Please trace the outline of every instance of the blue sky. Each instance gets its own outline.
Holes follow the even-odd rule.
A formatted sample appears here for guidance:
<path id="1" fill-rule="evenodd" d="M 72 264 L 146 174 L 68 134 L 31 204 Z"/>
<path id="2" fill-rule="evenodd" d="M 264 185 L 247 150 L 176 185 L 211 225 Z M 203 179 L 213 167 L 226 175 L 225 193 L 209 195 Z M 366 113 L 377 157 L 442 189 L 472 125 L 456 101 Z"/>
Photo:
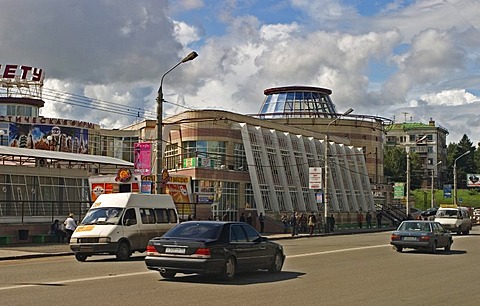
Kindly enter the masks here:
<path id="1" fill-rule="evenodd" d="M 95 101 L 107 101 L 146 110 L 150 117 L 156 110 L 155 102 L 160 76 L 194 49 L 199 55 L 194 61 L 183 64 L 165 78 L 164 92 L 167 102 L 164 107 L 166 117 L 188 109 L 218 108 L 244 114 L 258 113 L 264 97 L 262 90 L 276 86 L 301 85 L 324 87 L 333 90 L 332 99 L 340 113 L 352 106 L 357 114 L 374 115 L 402 121 L 428 122 L 431 118 L 450 131 L 447 142 L 458 142 L 465 133 L 475 144 L 480 141 L 477 130 L 480 119 L 480 24 L 480 2 L 476 0 L 378 0 L 318 0 L 189 0 L 85 1 L 63 0 L 8 0 L 3 2 L 0 14 L 1 64 L 18 64 L 44 68 L 46 75 L 45 88 L 88 97 Z M 42 111 L 42 116 L 74 119 L 97 123 L 106 128 L 119 128 L 141 119 L 81 108 L 61 102 L 62 96 L 47 102 Z"/>

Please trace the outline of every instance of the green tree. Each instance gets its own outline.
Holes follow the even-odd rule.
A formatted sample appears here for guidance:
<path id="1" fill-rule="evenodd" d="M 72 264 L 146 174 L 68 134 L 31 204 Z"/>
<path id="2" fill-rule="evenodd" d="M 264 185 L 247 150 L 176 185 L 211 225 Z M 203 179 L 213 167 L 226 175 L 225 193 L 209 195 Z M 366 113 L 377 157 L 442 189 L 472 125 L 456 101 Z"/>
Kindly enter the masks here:
<path id="1" fill-rule="evenodd" d="M 407 158 L 407 154 L 405 148 L 399 147 L 385 147 L 384 154 L 384 174 L 387 179 L 389 183 L 396 182 L 406 182 Z M 423 177 L 422 165 L 418 153 L 410 153 L 410 188 L 413 189 L 420 188 L 421 181 Z"/>
<path id="2" fill-rule="evenodd" d="M 476 168 L 474 160 L 474 156 L 475 148 L 470 140 L 465 133 L 456 148 L 456 152 L 453 154 L 452 169 L 455 162 L 455 159 L 457 159 L 456 167 L 457 183 L 457 188 L 461 188 L 463 189 L 467 188 L 467 174 L 472 173 L 476 173 Z M 460 156 L 467 152 L 471 152 L 471 153 L 459 159 Z"/>

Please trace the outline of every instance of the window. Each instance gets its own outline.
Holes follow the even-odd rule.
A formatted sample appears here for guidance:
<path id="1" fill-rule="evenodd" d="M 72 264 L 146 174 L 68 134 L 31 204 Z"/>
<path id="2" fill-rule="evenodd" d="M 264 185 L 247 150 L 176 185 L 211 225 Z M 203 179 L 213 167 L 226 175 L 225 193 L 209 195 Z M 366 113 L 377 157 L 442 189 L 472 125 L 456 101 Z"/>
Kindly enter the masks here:
<path id="1" fill-rule="evenodd" d="M 133 208 L 129 208 L 125 213 L 123 220 L 124 220 L 123 224 L 128 225 L 133 225 L 137 224 L 136 214 L 134 209 Z"/>
<path id="2" fill-rule="evenodd" d="M 154 209 L 145 209 L 141 208 L 139 209 L 141 218 L 143 224 L 155 224 L 155 216 Z"/>
<path id="3" fill-rule="evenodd" d="M 232 225 L 231 228 L 230 237 L 230 241 L 236 243 L 243 243 L 247 242 L 247 238 L 245 233 L 240 225 Z"/>
<path id="4" fill-rule="evenodd" d="M 257 231 L 251 226 L 247 224 L 243 224 L 245 225 L 242 225 L 243 229 L 244 229 L 247 236 L 248 241 L 251 242 L 257 241 L 261 238 Z"/>

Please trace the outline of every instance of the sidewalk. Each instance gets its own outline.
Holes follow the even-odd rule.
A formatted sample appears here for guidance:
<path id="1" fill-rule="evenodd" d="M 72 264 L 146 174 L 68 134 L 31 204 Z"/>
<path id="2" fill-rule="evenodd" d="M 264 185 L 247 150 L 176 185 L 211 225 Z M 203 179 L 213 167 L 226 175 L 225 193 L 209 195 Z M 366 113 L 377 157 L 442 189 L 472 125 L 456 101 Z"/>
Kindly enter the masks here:
<path id="1" fill-rule="evenodd" d="M 0 246 L 0 261 L 5 260 L 23 259 L 56 256 L 66 256 L 73 255 L 73 253 L 70 249 L 69 245 L 65 243 L 33 243 L 30 244 L 4 245 Z M 308 234 L 302 234 L 292 237 L 291 234 L 267 234 L 269 233 L 262 234 L 272 240 L 291 239 L 325 236 L 338 235 L 358 234 L 365 233 L 389 231 L 393 231 L 395 228 L 387 227 L 382 228 L 377 228 L 347 229 L 339 230 L 332 233 L 325 234 L 323 233 L 317 233 L 312 236 Z"/>

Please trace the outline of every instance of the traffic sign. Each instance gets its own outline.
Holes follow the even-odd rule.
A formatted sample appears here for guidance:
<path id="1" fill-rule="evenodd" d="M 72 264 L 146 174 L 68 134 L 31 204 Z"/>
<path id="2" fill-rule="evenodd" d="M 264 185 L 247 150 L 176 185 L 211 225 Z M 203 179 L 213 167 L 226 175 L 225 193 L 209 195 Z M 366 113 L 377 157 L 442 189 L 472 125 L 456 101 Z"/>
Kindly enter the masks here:
<path id="1" fill-rule="evenodd" d="M 323 183 L 323 169 L 319 167 L 310 167 L 309 170 L 309 189 L 322 189 Z"/>

